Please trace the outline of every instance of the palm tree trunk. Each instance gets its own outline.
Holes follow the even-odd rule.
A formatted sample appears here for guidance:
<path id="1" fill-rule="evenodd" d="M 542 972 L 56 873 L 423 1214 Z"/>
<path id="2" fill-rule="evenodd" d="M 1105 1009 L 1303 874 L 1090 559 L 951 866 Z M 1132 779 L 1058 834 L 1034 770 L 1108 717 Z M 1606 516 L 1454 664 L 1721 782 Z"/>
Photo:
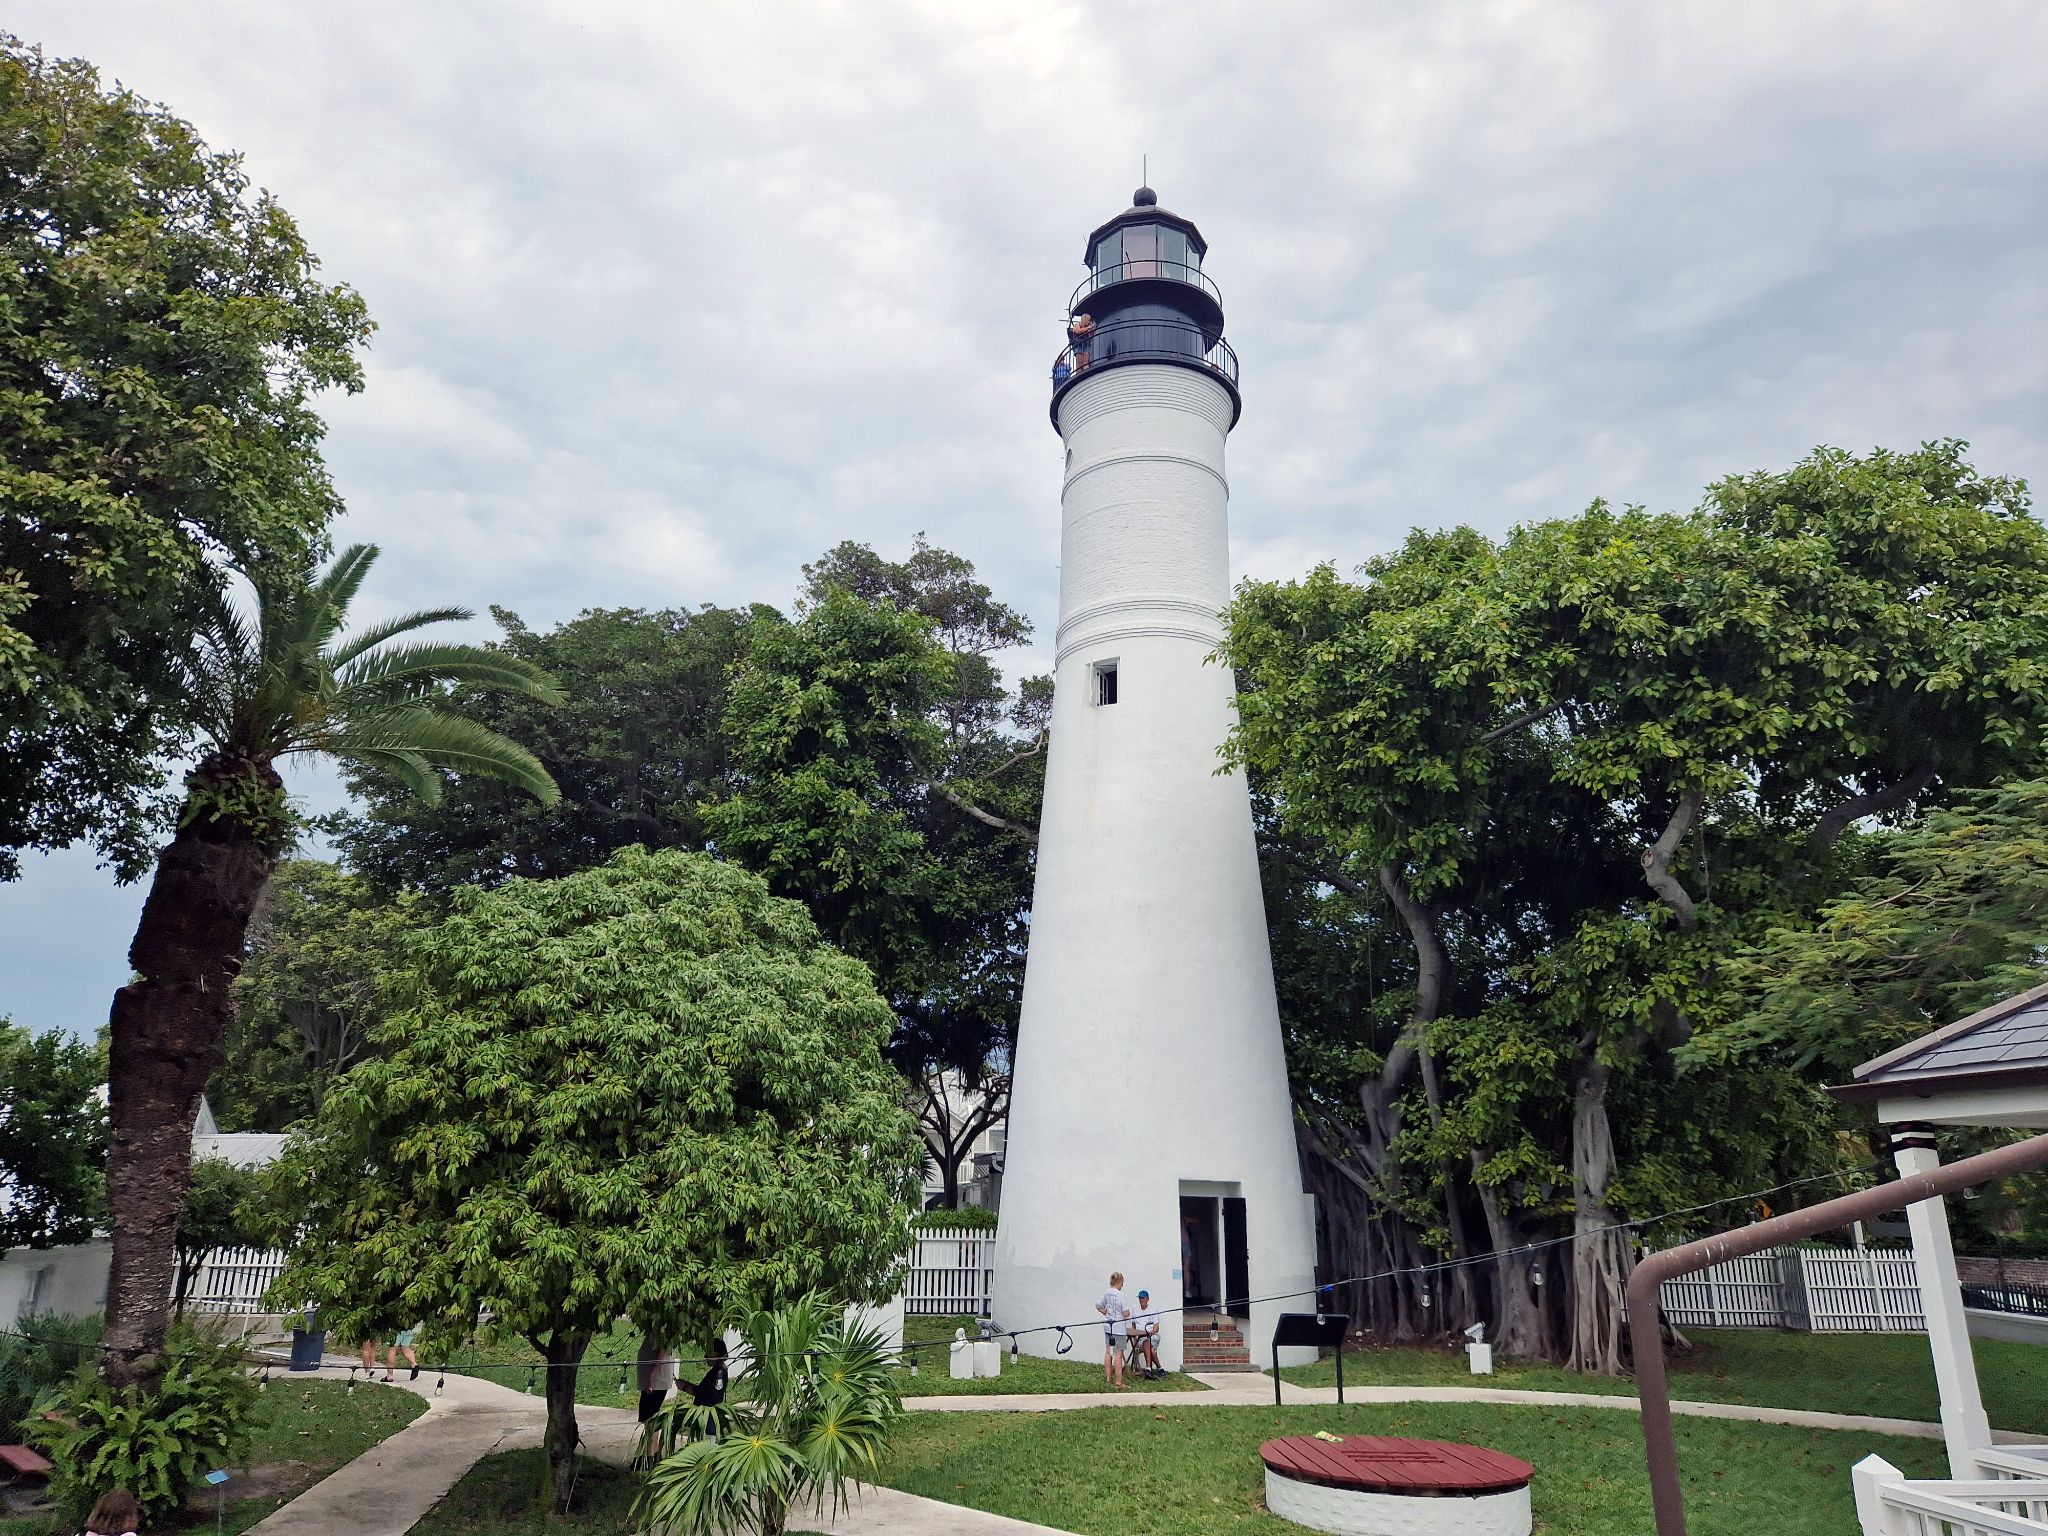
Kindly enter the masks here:
<path id="1" fill-rule="evenodd" d="M 284 837 L 282 781 L 268 763 L 207 759 L 191 776 L 179 830 L 161 854 L 128 957 L 136 977 L 116 993 L 111 1011 L 108 1203 L 112 1215 L 113 1245 L 102 1372 L 115 1387 L 157 1380 L 173 1303 L 176 1227 L 188 1193 L 192 1131 L 203 1089 L 221 1061 L 250 917 L 275 865 Z"/>

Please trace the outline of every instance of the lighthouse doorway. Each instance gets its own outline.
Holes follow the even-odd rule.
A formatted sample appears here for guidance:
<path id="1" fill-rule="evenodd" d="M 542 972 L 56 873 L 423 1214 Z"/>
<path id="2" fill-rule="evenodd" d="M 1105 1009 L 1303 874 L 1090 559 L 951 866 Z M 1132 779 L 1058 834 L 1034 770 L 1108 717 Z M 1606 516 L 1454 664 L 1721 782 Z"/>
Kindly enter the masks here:
<path id="1" fill-rule="evenodd" d="M 1193 1312 L 1209 1311 L 1220 1317 L 1243 1319 L 1249 1317 L 1249 1270 L 1246 1203 L 1236 1184 L 1182 1181 L 1180 1201 L 1183 1304 Z"/>

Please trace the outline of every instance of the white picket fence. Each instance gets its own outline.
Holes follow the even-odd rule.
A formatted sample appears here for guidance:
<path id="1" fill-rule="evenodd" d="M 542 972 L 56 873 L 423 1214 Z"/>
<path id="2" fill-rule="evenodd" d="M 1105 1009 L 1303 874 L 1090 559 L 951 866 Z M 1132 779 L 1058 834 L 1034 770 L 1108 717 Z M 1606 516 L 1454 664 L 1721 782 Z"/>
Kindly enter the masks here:
<path id="1" fill-rule="evenodd" d="M 904 1289 L 906 1312 L 921 1315 L 987 1315 L 990 1309 L 995 1245 L 993 1232 L 959 1229 L 913 1232 L 906 1258 Z M 282 1251 L 247 1248 L 218 1249 L 206 1256 L 192 1282 L 185 1301 L 188 1312 L 252 1316 L 264 1312 L 263 1297 L 283 1267 L 286 1255 Z"/>
<path id="2" fill-rule="evenodd" d="M 995 1248 L 995 1232 L 960 1229 L 913 1231 L 904 1283 L 905 1314 L 949 1316 L 962 1315 L 987 1316 L 990 1310 Z"/>
<path id="3" fill-rule="evenodd" d="M 1729 1261 L 1664 1283 L 1659 1298 L 1669 1320 L 1677 1327 L 1776 1328 L 1815 1332 L 1923 1332 L 1925 1327 L 1913 1254 L 1898 1250 L 1819 1250 L 1786 1247 Z"/>
<path id="4" fill-rule="evenodd" d="M 216 1248 L 205 1257 L 187 1292 L 186 1311 L 233 1315 L 256 1315 L 264 1312 L 263 1297 L 282 1269 L 286 1256 L 282 1251 L 251 1248 Z"/>

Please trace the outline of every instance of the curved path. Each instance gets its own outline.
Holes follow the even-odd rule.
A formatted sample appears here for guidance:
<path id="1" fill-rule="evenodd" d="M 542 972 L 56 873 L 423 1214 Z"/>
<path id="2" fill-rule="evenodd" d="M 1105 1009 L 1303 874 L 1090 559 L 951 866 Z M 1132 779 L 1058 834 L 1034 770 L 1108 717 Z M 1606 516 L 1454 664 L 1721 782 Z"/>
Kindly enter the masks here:
<path id="1" fill-rule="evenodd" d="M 539 1398 L 480 1378 L 450 1373 L 439 1396 L 433 1392 L 434 1372 L 397 1384 L 426 1398 L 429 1410 L 404 1429 L 341 1468 L 251 1528 L 251 1536 L 405 1536 L 478 1460 L 497 1451 L 539 1446 L 546 1414 Z M 1048 1412 L 1100 1407 L 1260 1407 L 1272 1404 L 1272 1379 L 1261 1374 L 1195 1374 L 1200 1392 L 949 1395 L 906 1398 L 905 1409 L 921 1412 Z M 1064 1536 L 1051 1528 L 873 1487 L 837 1516 L 812 1523 L 828 1536 Z M 1348 1403 L 1459 1402 L 1640 1411 L 1635 1397 L 1477 1387 L 1348 1385 Z M 1918 1421 L 1683 1400 L 1672 1405 L 1677 1415 L 1940 1439 L 1940 1425 Z M 618 1465 L 629 1459 L 636 1425 L 627 1409 L 579 1404 L 578 1421 L 588 1454 Z M 1335 1404 L 1336 1388 L 1284 1385 L 1287 1404 Z M 2048 1444 L 2043 1436 L 1997 1432 L 2000 1444 Z M 349 1373 L 345 1363 L 323 1366 L 321 1376 L 342 1380 Z"/>
<path id="2" fill-rule="evenodd" d="M 904 1408 L 916 1411 L 976 1411 L 1025 1412 L 1069 1410 L 1101 1406 L 1272 1406 L 1273 1384 L 1269 1375 L 1238 1372 L 1190 1375 L 1208 1391 L 1173 1394 L 1139 1393 L 1002 1394 L 931 1396 L 904 1399 Z M 1434 1402 L 1586 1407 L 1640 1412 L 1640 1400 L 1634 1396 L 1479 1387 L 1346 1384 L 1346 1403 L 1380 1404 Z M 1769 1423 L 1814 1429 L 1864 1431 L 1912 1438 L 1941 1439 L 1942 1426 L 1923 1421 L 1724 1403 L 1680 1400 L 1672 1402 L 1672 1411 L 1679 1416 Z M 1290 1405 L 1336 1404 L 1336 1389 L 1283 1383 L 1283 1403 Z M 1993 1439 L 1999 1444 L 2048 1445 L 2048 1436 L 1995 1430 Z"/>

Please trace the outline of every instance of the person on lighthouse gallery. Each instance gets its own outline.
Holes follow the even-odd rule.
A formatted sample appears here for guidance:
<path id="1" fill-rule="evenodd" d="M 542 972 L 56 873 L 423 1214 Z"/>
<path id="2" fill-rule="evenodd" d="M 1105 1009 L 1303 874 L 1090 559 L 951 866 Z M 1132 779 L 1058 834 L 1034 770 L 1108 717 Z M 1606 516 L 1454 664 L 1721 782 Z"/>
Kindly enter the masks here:
<path id="1" fill-rule="evenodd" d="M 1096 1309 L 1105 1319 L 1105 1372 L 1108 1385 L 1114 1390 L 1124 1387 L 1123 1372 L 1126 1322 L 1130 1309 L 1122 1290 L 1124 1279 L 1122 1272 L 1113 1272 L 1109 1278 L 1109 1287 L 1096 1304 Z"/>

